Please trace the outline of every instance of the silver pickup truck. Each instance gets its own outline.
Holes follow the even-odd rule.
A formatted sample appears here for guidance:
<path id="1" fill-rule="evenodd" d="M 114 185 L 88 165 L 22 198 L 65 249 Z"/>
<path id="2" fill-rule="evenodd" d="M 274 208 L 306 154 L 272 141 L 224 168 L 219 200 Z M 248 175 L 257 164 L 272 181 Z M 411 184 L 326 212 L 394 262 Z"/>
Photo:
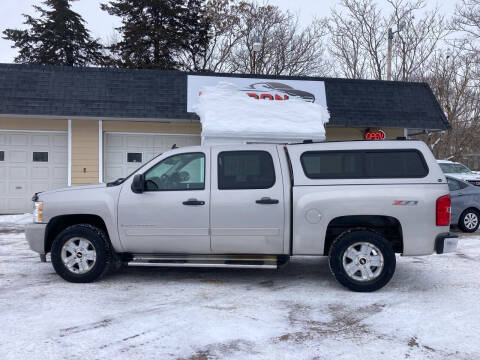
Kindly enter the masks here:
<path id="1" fill-rule="evenodd" d="M 451 202 L 446 179 L 429 149 L 422 141 L 397 141 L 376 142 L 358 141 L 283 145 L 265 144 L 215 145 L 178 148 L 161 154 L 127 177 L 107 184 L 73 187 L 34 194 L 34 223 L 27 227 L 26 236 L 31 248 L 39 254 L 44 262 L 48 252 L 56 272 L 70 282 L 91 282 L 118 265 L 259 268 L 274 268 L 286 264 L 292 256 L 328 256 L 331 272 L 341 284 L 354 291 L 372 291 L 383 287 L 393 276 L 396 265 L 396 252 L 409 257 L 454 251 L 458 241 L 449 232 Z"/>

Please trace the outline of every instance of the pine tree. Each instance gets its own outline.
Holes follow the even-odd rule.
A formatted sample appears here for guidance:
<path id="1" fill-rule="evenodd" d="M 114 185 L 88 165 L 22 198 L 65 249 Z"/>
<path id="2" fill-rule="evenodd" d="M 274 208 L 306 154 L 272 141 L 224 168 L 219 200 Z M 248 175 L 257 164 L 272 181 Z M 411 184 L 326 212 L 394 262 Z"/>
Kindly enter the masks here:
<path id="1" fill-rule="evenodd" d="M 183 0 L 113 0 L 100 6 L 110 14 L 122 18 L 122 25 L 117 29 L 123 37 L 121 41 L 110 46 L 110 50 L 120 58 L 116 65 L 121 67 L 134 68 L 174 69 L 177 65 L 175 58 L 176 54 L 181 50 L 182 42 L 182 17 L 184 13 Z"/>
<path id="2" fill-rule="evenodd" d="M 210 39 L 209 35 L 210 25 L 210 20 L 206 12 L 204 0 L 188 0 L 186 4 L 186 10 L 183 15 L 182 26 L 183 24 L 183 42 L 182 46 L 186 54 L 186 64 L 184 64 L 184 68 L 197 71 L 205 70 L 206 63 L 206 59 L 205 59 Z"/>
<path id="3" fill-rule="evenodd" d="M 116 66 L 131 68 L 149 68 L 162 69 L 197 68 L 196 64 L 198 60 L 205 52 L 208 45 L 208 29 L 209 25 L 205 15 L 204 0 L 112 0 L 107 4 L 101 4 L 103 10 L 122 19 L 122 25 L 118 29 L 123 39 L 109 47 L 111 52 L 120 60 L 113 61 Z"/>
<path id="4" fill-rule="evenodd" d="M 46 0 L 42 2 L 50 9 L 44 9 L 38 6 L 33 6 L 36 11 L 40 13 L 39 19 L 25 14 L 26 21 L 23 23 L 29 26 L 26 30 L 10 29 L 3 30 L 4 38 L 14 42 L 13 48 L 18 48 L 19 52 L 14 61 L 18 63 L 47 64 L 75 66 L 84 66 L 94 64 L 101 65 L 105 61 L 102 52 L 102 45 L 96 40 L 91 38 L 89 31 L 85 27 L 85 22 L 79 14 L 71 10 L 70 2 L 75 0 Z"/>

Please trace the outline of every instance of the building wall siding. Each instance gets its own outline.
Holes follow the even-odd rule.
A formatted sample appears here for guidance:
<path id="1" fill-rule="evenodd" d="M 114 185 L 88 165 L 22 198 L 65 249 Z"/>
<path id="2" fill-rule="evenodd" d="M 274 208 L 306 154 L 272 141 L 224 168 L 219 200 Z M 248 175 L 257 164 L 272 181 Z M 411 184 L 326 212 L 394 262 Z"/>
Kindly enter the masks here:
<path id="1" fill-rule="evenodd" d="M 0 117 L 0 129 L 7 130 L 28 130 L 51 131 L 68 131 L 68 123 L 66 119 L 44 119 L 32 118 Z"/>
<path id="2" fill-rule="evenodd" d="M 98 183 L 99 175 L 99 143 L 98 120 L 72 120 L 72 185 L 81 185 Z M 103 132 L 160 133 L 191 134 L 200 134 L 200 123 L 169 123 L 147 122 L 105 120 L 102 123 Z"/>
<path id="3" fill-rule="evenodd" d="M 366 128 L 359 128 L 337 127 L 332 127 L 326 126 L 326 140 L 329 141 L 352 140 L 363 140 Z M 392 140 L 398 137 L 404 136 L 404 128 L 380 128 L 386 133 L 386 139 Z M 377 128 L 372 128 L 372 130 L 377 130 Z"/>
<path id="4" fill-rule="evenodd" d="M 72 134 L 72 185 L 81 185 L 98 183 L 99 175 L 99 139 L 98 120 L 71 120 Z"/>
<path id="5" fill-rule="evenodd" d="M 125 121 L 119 121 L 103 120 L 103 132 L 129 132 L 136 133 L 134 132 L 143 133 L 166 133 L 189 134 L 200 134 L 201 130 L 201 125 L 199 122 L 183 123 L 173 123 L 151 122 Z"/>

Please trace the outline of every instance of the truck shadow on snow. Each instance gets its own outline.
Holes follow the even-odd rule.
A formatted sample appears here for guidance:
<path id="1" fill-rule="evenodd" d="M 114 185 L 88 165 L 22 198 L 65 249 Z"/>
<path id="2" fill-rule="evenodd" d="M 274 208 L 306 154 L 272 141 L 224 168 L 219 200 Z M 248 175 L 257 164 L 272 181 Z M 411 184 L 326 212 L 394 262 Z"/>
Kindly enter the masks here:
<path id="1" fill-rule="evenodd" d="M 207 284 L 238 283 L 250 283 L 254 284 L 258 282 L 261 286 L 266 288 L 273 287 L 276 281 L 280 281 L 287 282 L 293 279 L 297 280 L 301 279 L 307 281 L 313 280 L 318 281 L 327 281 L 333 284 L 335 283 L 328 266 L 328 260 L 319 258 L 315 259 L 310 258 L 305 261 L 295 260 L 284 266 L 278 269 L 262 269 L 206 268 L 142 267 L 127 267 L 123 268 L 118 272 L 110 275 L 105 279 L 113 279 L 121 281 L 135 280 L 149 282 L 156 282 L 164 280 L 186 281 L 190 280 L 195 281 L 200 281 Z"/>
<path id="2" fill-rule="evenodd" d="M 256 288 L 279 290 L 300 285 L 317 287 L 321 289 L 335 289 L 352 293 L 337 283 L 330 271 L 327 258 L 306 258 L 293 260 L 286 265 L 276 270 L 254 269 L 197 268 L 145 267 L 125 267 L 100 281 L 109 281 L 125 283 L 148 284 L 160 284 L 164 281 L 172 281 L 193 284 L 201 284 L 214 286 L 233 285 L 242 285 L 248 290 Z M 434 268 L 425 269 L 424 262 L 420 260 L 416 262 L 411 260 L 407 262 L 397 261 L 397 270 L 390 284 L 377 292 L 402 291 L 424 291 L 441 286 L 443 278 L 440 272 L 436 273 Z"/>

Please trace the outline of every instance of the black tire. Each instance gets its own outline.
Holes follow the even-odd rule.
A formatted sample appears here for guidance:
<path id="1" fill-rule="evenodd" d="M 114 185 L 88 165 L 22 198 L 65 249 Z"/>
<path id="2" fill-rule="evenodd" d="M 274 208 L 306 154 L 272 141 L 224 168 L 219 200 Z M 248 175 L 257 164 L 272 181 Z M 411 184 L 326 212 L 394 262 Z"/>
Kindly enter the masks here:
<path id="1" fill-rule="evenodd" d="M 479 227 L 480 223 L 480 215 L 478 211 L 474 209 L 466 209 L 461 215 L 459 221 L 459 228 L 464 232 L 471 233 L 477 231 Z M 476 224 L 474 227 L 472 222 L 467 221 L 467 219 L 473 220 L 476 219 Z"/>
<path id="2" fill-rule="evenodd" d="M 57 235 L 52 245 L 51 252 L 51 260 L 54 268 L 58 275 L 67 281 L 75 283 L 85 283 L 92 282 L 100 278 L 108 272 L 113 261 L 112 250 L 106 235 L 103 231 L 89 224 L 77 224 L 67 228 Z M 62 250 L 67 242 L 75 238 L 81 238 L 90 241 L 89 251 L 95 250 L 96 256 L 95 260 L 88 271 L 84 273 L 76 273 L 72 271 L 66 266 L 62 260 Z"/>
<path id="3" fill-rule="evenodd" d="M 378 290 L 387 284 L 393 276 L 396 266 L 396 257 L 391 245 L 384 237 L 372 231 L 364 230 L 357 230 L 355 231 L 350 231 L 340 235 L 333 243 L 330 248 L 329 255 L 329 260 L 330 270 L 339 283 L 351 290 L 359 292 L 369 292 Z M 358 255 L 354 264 L 354 268 L 361 266 L 364 270 L 367 266 L 375 277 L 371 280 L 366 279 L 358 280 L 355 277 L 363 276 L 363 270 L 359 270 L 351 276 L 347 272 L 344 265 L 344 255 L 349 248 L 353 248 L 353 250 L 361 249 L 361 245 L 353 246 L 360 243 L 367 243 L 372 245 L 376 248 L 366 257 L 375 257 L 376 251 L 380 252 L 383 257 L 383 266 L 376 267 L 372 265 L 369 266 L 365 259 L 362 255 Z M 346 257 L 345 262 L 351 261 L 349 256 L 345 255 Z M 376 257 L 377 261 L 382 257 Z M 346 263 L 347 268 L 350 263 Z"/>

